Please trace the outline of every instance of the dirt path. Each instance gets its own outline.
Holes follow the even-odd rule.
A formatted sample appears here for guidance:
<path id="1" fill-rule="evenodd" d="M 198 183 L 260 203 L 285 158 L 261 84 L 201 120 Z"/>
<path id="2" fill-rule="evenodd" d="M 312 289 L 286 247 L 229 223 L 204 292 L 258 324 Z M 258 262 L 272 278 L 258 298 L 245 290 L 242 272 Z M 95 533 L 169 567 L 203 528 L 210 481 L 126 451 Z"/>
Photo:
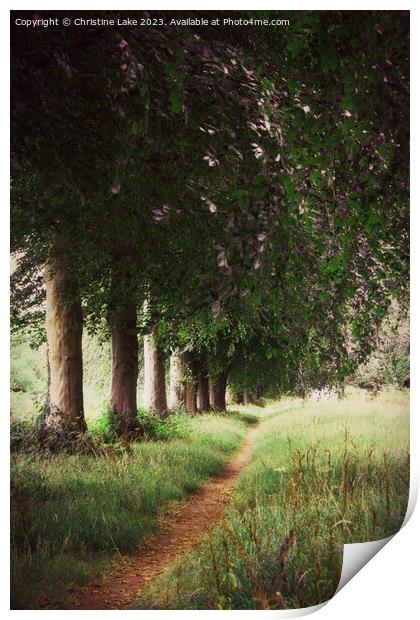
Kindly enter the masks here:
<path id="1" fill-rule="evenodd" d="M 122 609 L 128 606 L 138 592 L 182 556 L 190 552 L 201 543 L 206 535 L 219 524 L 233 491 L 236 480 L 242 471 L 250 463 L 252 446 L 256 429 L 249 432 L 243 445 L 226 465 L 221 473 L 212 477 L 195 493 L 187 500 L 175 514 L 171 515 L 167 523 L 163 525 L 162 530 L 126 562 L 122 563 L 100 580 L 79 591 L 67 608 L 72 609 Z"/>

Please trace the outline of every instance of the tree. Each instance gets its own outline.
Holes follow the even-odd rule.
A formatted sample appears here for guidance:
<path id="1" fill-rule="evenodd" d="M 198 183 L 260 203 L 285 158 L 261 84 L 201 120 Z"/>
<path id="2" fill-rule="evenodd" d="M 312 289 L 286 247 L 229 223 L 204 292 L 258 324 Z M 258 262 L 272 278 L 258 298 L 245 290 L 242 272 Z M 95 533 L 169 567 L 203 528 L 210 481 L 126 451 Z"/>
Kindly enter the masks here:
<path id="1" fill-rule="evenodd" d="M 144 378 L 145 406 L 156 413 L 163 414 L 167 409 L 166 385 L 165 370 L 165 356 L 164 351 L 160 348 L 156 338 L 155 329 L 152 333 L 144 337 Z"/>
<path id="2" fill-rule="evenodd" d="M 54 238 L 57 225 L 69 243 L 59 251 L 82 304 L 85 324 L 93 330 L 108 320 L 113 346 L 113 406 L 125 429 L 135 417 L 137 334 L 155 333 L 159 348 L 180 352 L 184 402 L 192 411 L 206 399 L 207 375 L 214 406 L 223 409 L 227 380 L 238 391 L 252 393 L 267 387 L 303 394 L 309 389 L 342 381 L 369 352 L 377 329 L 394 296 L 403 303 L 407 295 L 407 123 L 408 80 L 407 17 L 405 13 L 303 12 L 293 17 L 291 29 L 235 29 L 227 42 L 223 29 L 167 26 L 142 32 L 125 26 L 116 30 L 71 28 L 46 35 L 34 29 L 29 34 L 13 29 L 12 59 L 15 67 L 12 108 L 13 136 L 13 248 L 34 274 L 58 253 Z M 22 325 L 25 313 L 43 294 L 36 276 L 15 323 Z M 21 267 L 16 273 L 15 299 L 23 299 L 28 283 Z M 140 310 L 145 299 L 152 299 L 150 317 L 145 320 Z"/>
<path id="3" fill-rule="evenodd" d="M 84 419 L 83 400 L 82 337 L 82 317 L 81 304 L 77 289 L 65 261 L 66 254 L 62 249 L 63 240 L 60 238 L 55 245 L 56 254 L 50 258 L 45 268 L 46 308 L 46 328 L 48 351 L 49 386 L 48 405 L 44 423 L 48 443 L 75 438 L 84 431 L 86 427 Z"/>

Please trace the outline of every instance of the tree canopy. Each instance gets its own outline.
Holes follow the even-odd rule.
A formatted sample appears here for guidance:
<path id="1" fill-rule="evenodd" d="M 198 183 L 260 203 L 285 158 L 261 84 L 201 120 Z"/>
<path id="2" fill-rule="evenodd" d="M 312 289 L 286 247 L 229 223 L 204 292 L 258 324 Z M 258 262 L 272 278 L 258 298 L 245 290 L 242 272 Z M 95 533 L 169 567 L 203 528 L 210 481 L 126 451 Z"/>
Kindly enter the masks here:
<path id="1" fill-rule="evenodd" d="M 373 336 L 394 297 L 404 305 L 408 295 L 408 14 L 403 12 L 304 11 L 288 13 L 290 27 L 237 28 L 166 25 L 141 29 L 128 26 L 43 29 L 12 27 L 12 247 L 19 259 L 12 287 L 13 319 L 17 328 L 42 316 L 43 283 L 39 271 L 62 239 L 60 252 L 80 295 L 85 325 L 97 332 L 126 304 L 134 304 L 139 318 L 137 330 L 146 334 L 155 324 L 160 345 L 170 351 L 182 347 L 206 353 L 216 370 L 228 370 L 232 386 L 252 390 L 263 384 L 279 391 L 304 393 L 308 389 L 342 381 L 372 349 Z M 243 17 L 280 16 L 280 12 L 239 12 Z M 171 12 L 152 11 L 153 17 L 169 22 Z"/>

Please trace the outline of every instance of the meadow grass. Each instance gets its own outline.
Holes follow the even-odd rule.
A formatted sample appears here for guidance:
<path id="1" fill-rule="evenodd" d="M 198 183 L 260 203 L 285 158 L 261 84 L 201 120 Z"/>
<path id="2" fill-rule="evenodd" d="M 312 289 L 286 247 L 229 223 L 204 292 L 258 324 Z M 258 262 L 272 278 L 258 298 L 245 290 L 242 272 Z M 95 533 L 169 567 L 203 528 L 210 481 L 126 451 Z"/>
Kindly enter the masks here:
<path id="1" fill-rule="evenodd" d="M 265 407 L 254 448 L 252 464 L 239 479 L 235 496 L 224 523 L 199 549 L 180 561 L 142 593 L 132 607 L 136 609 L 275 609 L 305 607 L 325 601 L 333 595 L 340 577 L 343 543 L 368 541 L 383 538 L 397 531 L 401 525 L 406 511 L 409 486 L 409 442 L 408 393 L 389 389 L 372 399 L 367 393 L 353 391 L 342 401 L 282 401 Z M 247 411 L 255 413 L 255 408 L 248 406 Z"/>
<path id="2" fill-rule="evenodd" d="M 223 415 L 200 415 L 191 420 L 192 431 L 186 438 L 155 442 L 149 441 L 133 444 L 131 451 L 120 454 L 111 451 L 96 457 L 91 455 L 64 455 L 47 458 L 34 455 L 13 454 L 12 459 L 12 608 L 37 608 L 46 601 L 54 607 L 54 599 L 62 599 L 78 584 L 86 583 L 110 564 L 112 557 L 133 551 L 145 537 L 158 529 L 158 515 L 162 508 L 196 490 L 208 476 L 221 470 L 228 457 L 242 442 L 249 422 L 239 414 Z"/>

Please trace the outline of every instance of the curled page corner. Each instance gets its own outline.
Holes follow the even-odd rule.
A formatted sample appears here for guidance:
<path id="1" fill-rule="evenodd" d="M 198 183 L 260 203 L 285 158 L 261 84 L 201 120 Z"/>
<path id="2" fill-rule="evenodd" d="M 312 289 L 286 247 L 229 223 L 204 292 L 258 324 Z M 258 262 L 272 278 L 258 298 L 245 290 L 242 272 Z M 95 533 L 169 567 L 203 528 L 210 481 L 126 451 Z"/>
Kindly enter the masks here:
<path id="1" fill-rule="evenodd" d="M 340 581 L 334 594 L 334 596 L 373 558 L 395 535 L 394 534 L 386 538 L 380 540 L 358 543 L 344 544 L 342 566 Z"/>
<path id="2" fill-rule="evenodd" d="M 302 617 L 316 612 L 326 605 L 329 599 L 321 603 L 307 607 L 292 609 L 280 610 L 276 611 L 276 615 L 279 614 L 283 618 Z"/>
<path id="3" fill-rule="evenodd" d="M 414 511 L 418 496 L 419 482 L 416 478 L 413 472 L 413 468 L 409 468 L 411 469 L 410 482 L 408 503 L 405 517 L 401 527 L 401 530 L 405 526 L 411 517 Z"/>

